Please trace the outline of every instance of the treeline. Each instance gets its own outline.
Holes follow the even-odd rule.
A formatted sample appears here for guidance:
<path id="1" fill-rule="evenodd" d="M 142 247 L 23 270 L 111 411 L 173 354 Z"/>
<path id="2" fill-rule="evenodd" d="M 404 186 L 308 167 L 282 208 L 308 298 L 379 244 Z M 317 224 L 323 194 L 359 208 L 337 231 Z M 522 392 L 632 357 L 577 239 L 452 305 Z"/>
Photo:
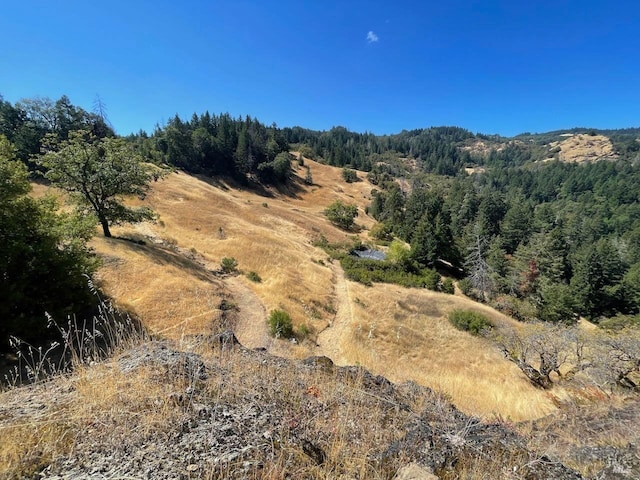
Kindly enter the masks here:
<path id="1" fill-rule="evenodd" d="M 370 172 L 378 164 L 387 160 L 390 155 L 414 160 L 422 172 L 455 177 L 465 166 L 483 166 L 500 168 L 521 166 L 527 163 L 541 161 L 553 156 L 548 143 L 565 139 L 560 135 L 567 132 L 574 133 L 598 134 L 606 136 L 612 141 L 615 152 L 623 159 L 640 159 L 640 143 L 636 140 L 640 135 L 640 129 L 601 130 L 587 129 L 576 129 L 537 134 L 526 133 L 510 139 L 494 135 L 475 134 L 458 127 L 435 127 L 405 131 L 396 134 L 379 136 L 369 133 L 352 132 L 343 127 L 335 127 L 328 131 L 315 131 L 299 127 L 282 129 L 284 137 L 291 144 L 298 144 L 305 154 L 333 166 L 344 166 Z M 479 141 L 485 142 L 486 152 L 478 152 L 469 147 Z"/>
<path id="2" fill-rule="evenodd" d="M 467 163 L 471 163 L 473 159 L 469 153 L 459 148 L 465 141 L 475 138 L 471 132 L 457 127 L 442 127 L 404 131 L 398 134 L 378 136 L 370 133 L 363 134 L 352 132 L 343 127 L 335 127 L 328 131 L 319 132 L 299 127 L 284 128 L 282 132 L 288 142 L 292 144 L 303 144 L 310 148 L 309 156 L 323 160 L 327 164 L 335 166 L 346 166 L 368 172 L 389 152 L 416 160 L 424 171 L 453 176 Z"/>
<path id="3" fill-rule="evenodd" d="M 4 135 L 15 148 L 15 156 L 27 165 L 33 155 L 39 154 L 42 142 L 47 134 L 53 134 L 61 141 L 68 139 L 70 132 L 78 130 L 87 130 L 98 138 L 112 137 L 116 134 L 106 118 L 104 107 L 98 98 L 96 102 L 96 112 L 89 112 L 78 106 L 73 105 L 66 95 L 55 101 L 48 98 L 36 98 L 20 100 L 13 105 L 0 95 L 0 135 Z"/>
<path id="4" fill-rule="evenodd" d="M 417 177 L 410 190 L 404 191 L 381 166 L 369 175 L 382 189 L 374 191 L 369 211 L 385 227 L 377 226 L 376 231 L 389 230 L 410 244 L 413 260 L 428 267 L 442 261 L 464 268 L 466 292 L 491 301 L 515 317 L 573 323 L 579 314 L 594 319 L 622 314 L 637 315 L 640 309 L 640 165 L 627 161 L 579 165 L 556 162 L 536 166 L 490 169 L 484 174 L 458 177 L 438 186 L 427 185 Z"/>
<path id="5" fill-rule="evenodd" d="M 228 114 L 213 115 L 207 112 L 201 115 L 194 114 L 190 121 L 183 121 L 177 114 L 164 126 L 156 128 L 151 136 L 142 131 L 127 139 L 136 144 L 141 154 L 151 161 L 169 164 L 188 172 L 209 175 L 230 175 L 242 180 L 252 176 L 263 182 L 285 182 L 289 176 L 290 171 L 289 146 L 282 132 L 274 125 L 268 127 L 249 116 L 235 119 Z"/>

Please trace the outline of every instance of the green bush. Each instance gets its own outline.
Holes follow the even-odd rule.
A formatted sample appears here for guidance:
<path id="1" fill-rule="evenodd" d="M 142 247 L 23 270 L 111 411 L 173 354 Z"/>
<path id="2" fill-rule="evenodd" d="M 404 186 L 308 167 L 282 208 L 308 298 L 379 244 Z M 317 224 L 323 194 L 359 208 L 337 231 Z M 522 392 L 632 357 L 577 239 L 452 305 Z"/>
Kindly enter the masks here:
<path id="1" fill-rule="evenodd" d="M 238 264 L 237 260 L 233 257 L 224 257 L 221 261 L 221 267 L 224 272 L 227 273 L 233 272 L 237 270 Z"/>
<path id="2" fill-rule="evenodd" d="M 465 310 L 455 310 L 449 313 L 448 318 L 452 325 L 459 330 L 466 331 L 474 335 L 480 335 L 483 330 L 494 328 L 490 320 L 483 315 L 477 312 Z"/>
<path id="3" fill-rule="evenodd" d="M 357 258 L 350 255 L 345 255 L 339 260 L 347 278 L 351 280 L 356 281 L 368 286 L 372 286 L 373 282 L 397 284 L 406 287 L 426 288 L 432 290 L 437 290 L 441 277 L 435 270 L 425 269 L 414 272 L 405 270 L 404 266 L 399 264 L 383 261 Z"/>
<path id="4" fill-rule="evenodd" d="M 354 219 L 358 214 L 356 205 L 345 204 L 339 200 L 337 200 L 330 204 L 324 212 L 326 216 L 332 223 L 341 228 L 347 230 L 351 229 L 354 225 Z"/>
<path id="5" fill-rule="evenodd" d="M 355 170 L 348 168 L 344 167 L 342 171 L 342 176 L 346 183 L 353 183 L 359 181 L 359 179 Z"/>
<path id="6" fill-rule="evenodd" d="M 393 232 L 390 226 L 383 223 L 376 223 L 369 232 L 369 236 L 377 240 L 385 242 L 391 242 L 393 239 Z"/>
<path id="7" fill-rule="evenodd" d="M 304 340 L 312 335 L 315 331 L 313 327 L 309 325 L 303 324 L 305 325 L 302 325 L 298 328 L 296 336 L 300 341 Z"/>
<path id="8" fill-rule="evenodd" d="M 294 333 L 292 321 L 290 315 L 285 311 L 276 309 L 271 311 L 268 321 L 270 334 L 276 338 L 289 338 L 293 337 Z"/>
<path id="9" fill-rule="evenodd" d="M 453 294 L 455 293 L 455 289 L 453 281 L 451 278 L 446 278 L 443 283 L 442 286 L 442 292 L 449 294 Z"/>
<path id="10" fill-rule="evenodd" d="M 469 296 L 471 295 L 473 291 L 473 287 L 470 280 L 467 278 L 463 278 L 465 279 L 460 280 L 458 284 L 459 287 L 461 291 L 464 295 Z"/>
<path id="11" fill-rule="evenodd" d="M 252 271 L 251 271 L 246 274 L 246 277 L 250 280 L 254 282 L 259 283 L 262 281 L 261 277 L 256 272 Z"/>

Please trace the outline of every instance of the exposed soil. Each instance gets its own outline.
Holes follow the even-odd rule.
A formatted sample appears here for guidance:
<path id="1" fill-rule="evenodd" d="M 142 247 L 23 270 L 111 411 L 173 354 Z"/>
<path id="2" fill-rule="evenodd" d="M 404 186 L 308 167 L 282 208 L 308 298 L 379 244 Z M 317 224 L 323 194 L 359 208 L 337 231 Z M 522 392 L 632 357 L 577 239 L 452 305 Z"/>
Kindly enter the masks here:
<path id="1" fill-rule="evenodd" d="M 237 277 L 229 277 L 225 279 L 225 284 L 233 298 L 238 313 L 234 328 L 234 332 L 240 343 L 249 348 L 269 348 L 274 340 L 269 335 L 266 321 L 267 317 L 266 309 L 256 294 Z"/>
<path id="2" fill-rule="evenodd" d="M 348 282 L 340 265 L 333 263 L 332 268 L 334 278 L 336 310 L 337 312 L 332 322 L 322 331 L 318 334 L 317 343 L 317 353 L 332 359 L 335 364 L 342 365 L 347 364 L 347 360 L 344 354 L 341 344 L 346 335 L 348 335 L 348 330 L 353 321 L 352 301 L 350 295 Z"/>

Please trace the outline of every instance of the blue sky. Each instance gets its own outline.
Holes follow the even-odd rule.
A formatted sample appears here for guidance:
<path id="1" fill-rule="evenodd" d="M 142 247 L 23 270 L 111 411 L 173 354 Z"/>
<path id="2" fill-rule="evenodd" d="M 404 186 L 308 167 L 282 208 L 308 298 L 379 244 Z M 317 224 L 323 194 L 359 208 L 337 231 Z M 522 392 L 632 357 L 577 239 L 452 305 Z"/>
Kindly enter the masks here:
<path id="1" fill-rule="evenodd" d="M 298 125 L 320 130 L 342 125 L 356 131 L 380 134 L 439 125 L 455 125 L 477 132 L 510 135 L 575 127 L 616 128 L 640 126 L 640 3 L 636 0 L 598 1 L 583 0 L 419 1 L 244 1 L 130 1 L 20 0 L 5 3 L 0 21 L 0 93 L 8 102 L 41 95 L 55 99 L 66 93 L 73 103 L 90 110 L 97 93 L 106 105 L 109 117 L 119 134 L 151 129 L 176 114 L 189 119 L 193 112 L 231 113 L 234 117 L 249 114 L 268 124 L 275 122 L 281 127 Z"/>

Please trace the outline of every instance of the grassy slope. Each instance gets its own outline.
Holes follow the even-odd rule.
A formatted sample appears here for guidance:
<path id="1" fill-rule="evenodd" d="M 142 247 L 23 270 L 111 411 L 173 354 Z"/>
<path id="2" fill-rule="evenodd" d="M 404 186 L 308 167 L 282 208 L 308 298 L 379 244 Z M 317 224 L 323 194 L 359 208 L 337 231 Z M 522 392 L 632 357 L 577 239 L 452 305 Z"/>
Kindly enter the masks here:
<path id="1" fill-rule="evenodd" d="M 343 280 L 336 264 L 329 263 L 324 252 L 311 244 L 321 233 L 333 242 L 345 239 L 348 235 L 329 224 L 321 213 L 336 197 L 359 206 L 358 224 L 368 228 L 374 221 L 363 213 L 373 187 L 366 180 L 348 185 L 341 180 L 341 170 L 306 160 L 316 184 L 307 187 L 302 181 L 306 170 L 299 169 L 296 191 L 259 193 L 238 189 L 224 182 L 215 184 L 177 172 L 154 185 L 146 202 L 161 215 L 161 223 L 114 229 L 116 235 L 141 235 L 147 237 L 147 246 L 97 237 L 93 247 L 107 260 L 100 272 L 106 291 L 139 315 L 152 331 L 178 340 L 189 334 L 206 333 L 214 318 L 220 318 L 220 302 L 231 291 L 236 294 L 232 301 L 239 307 L 238 318 L 251 318 L 251 323 L 242 325 L 244 332 L 254 330 L 254 338 L 261 338 L 266 325 L 257 319 L 273 308 L 283 308 L 290 313 L 296 325 L 306 324 L 320 332 L 316 339 L 295 346 L 285 342 L 270 342 L 268 346 L 273 353 L 294 357 L 327 354 L 340 363 L 358 363 L 395 381 L 413 380 L 445 391 L 462 410 L 482 416 L 498 415 L 515 420 L 536 418 L 554 411 L 553 398 L 529 385 L 517 369 L 485 341 L 456 330 L 446 321 L 445 314 L 453 308 L 469 308 L 483 311 L 496 322 L 510 322 L 507 317 L 465 298 L 389 285 L 376 285 L 370 288 Z M 235 256 L 242 271 L 256 271 L 262 278 L 262 283 L 252 283 L 242 276 L 234 281 L 244 283 L 244 292 L 225 284 L 226 280 L 208 272 L 218 268 L 220 259 L 226 256 Z M 195 257 L 205 268 L 184 259 L 184 255 Z M 264 307 L 258 312 L 254 299 L 248 298 L 252 293 Z"/>

